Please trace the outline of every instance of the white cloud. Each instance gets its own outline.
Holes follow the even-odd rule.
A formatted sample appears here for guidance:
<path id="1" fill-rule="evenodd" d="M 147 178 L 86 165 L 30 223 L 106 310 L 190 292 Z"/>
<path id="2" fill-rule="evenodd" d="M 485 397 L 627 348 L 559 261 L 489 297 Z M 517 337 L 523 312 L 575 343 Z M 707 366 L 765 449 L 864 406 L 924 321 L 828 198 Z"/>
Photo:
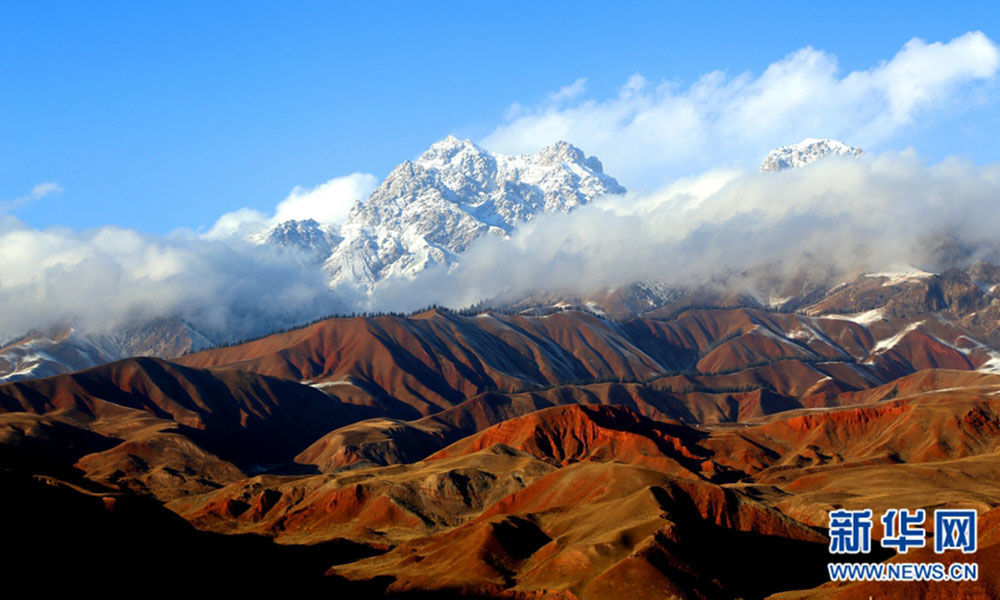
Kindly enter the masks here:
<path id="1" fill-rule="evenodd" d="M 130 320 L 167 315 L 177 316 L 222 339 L 239 338 L 302 322 L 343 308 L 327 287 L 322 271 L 302 266 L 298 261 L 242 241 L 223 242 L 176 236 L 165 238 L 116 227 L 107 227 L 80 232 L 66 228 L 30 229 L 13 219 L 0 220 L 0 307 L 0 339 L 7 339 L 35 327 L 69 319 L 84 331 L 108 331 Z"/>
<path id="2" fill-rule="evenodd" d="M 809 137 L 831 137 L 874 151 L 917 118 L 967 106 L 975 83 L 994 79 L 1000 66 L 1000 49 L 981 32 L 970 32 L 947 43 L 911 39 L 895 56 L 868 69 L 840 75 L 835 56 L 807 46 L 768 66 L 758 77 L 746 72 L 732 77 L 720 71 L 707 74 L 685 89 L 672 82 L 652 84 L 638 74 L 628 80 L 613 99 L 580 99 L 574 103 L 547 101 L 531 109 L 516 104 L 508 113 L 508 119 L 481 142 L 486 147 L 499 152 L 526 153 L 562 138 L 601 158 L 609 172 L 630 187 L 657 187 L 672 178 L 716 167 L 737 165 L 747 169 L 760 161 L 769 149 Z M 584 87 L 579 81 L 552 95 L 564 100 L 579 97 Z"/>
<path id="3" fill-rule="evenodd" d="M 549 98 L 553 102 L 563 102 L 574 99 L 582 95 L 586 89 L 586 78 L 579 78 L 571 84 L 560 88 L 557 92 L 550 94 Z"/>
<path id="4" fill-rule="evenodd" d="M 43 182 L 43 183 L 35 185 L 29 193 L 23 196 L 6 201 L 0 202 L 0 214 L 7 213 L 19 207 L 31 202 L 39 200 L 49 195 L 61 193 L 63 190 L 59 184 L 55 182 Z"/>
<path id="5" fill-rule="evenodd" d="M 233 237 L 241 237 L 258 230 L 268 222 L 268 216 L 257 210 L 249 208 L 241 208 L 237 210 L 225 213 L 219 217 L 211 229 L 202 236 L 206 239 L 217 240 Z"/>
<path id="6" fill-rule="evenodd" d="M 378 180 L 374 175 L 363 173 L 353 173 L 346 176 L 334 178 L 314 188 L 309 189 L 296 187 L 277 207 L 272 221 L 279 222 L 290 220 L 314 219 L 323 224 L 338 224 L 343 222 L 350 210 L 356 202 L 365 200 L 377 186 Z"/>
<path id="7" fill-rule="evenodd" d="M 322 184 L 313 188 L 296 187 L 276 207 L 273 215 L 269 216 L 255 209 L 243 208 L 223 214 L 203 236 L 207 239 L 223 239 L 231 237 L 242 237 L 269 225 L 291 220 L 313 219 L 322 224 L 337 225 L 343 222 L 350 210 L 356 202 L 365 200 L 377 186 L 378 180 L 374 175 L 356 172 L 345 176 L 333 178 Z"/>
<path id="8" fill-rule="evenodd" d="M 60 185 L 55 182 L 44 182 L 33 187 L 30 196 L 34 199 L 39 199 L 47 195 L 55 193 L 60 193 L 63 191 Z"/>

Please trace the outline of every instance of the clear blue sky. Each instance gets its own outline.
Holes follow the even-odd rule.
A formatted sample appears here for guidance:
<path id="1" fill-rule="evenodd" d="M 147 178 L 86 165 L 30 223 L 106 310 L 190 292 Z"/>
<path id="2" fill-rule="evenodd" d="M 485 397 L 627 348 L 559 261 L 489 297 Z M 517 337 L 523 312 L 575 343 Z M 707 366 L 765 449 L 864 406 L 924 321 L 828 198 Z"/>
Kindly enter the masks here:
<path id="1" fill-rule="evenodd" d="M 64 191 L 21 206 L 13 214 L 35 228 L 60 224 L 78 228 L 114 224 L 159 233 L 208 225 L 222 212 L 248 206 L 267 211 L 296 185 L 310 186 L 357 170 L 384 176 L 395 163 L 414 156 L 448 133 L 476 139 L 494 130 L 513 101 L 530 104 L 583 76 L 588 79 L 588 95 L 610 97 L 631 74 L 688 83 L 713 70 L 758 72 L 793 50 L 810 45 L 837 55 L 842 71 L 868 68 L 890 57 L 911 37 L 946 41 L 973 29 L 1000 41 L 1000 12 L 995 1 L 947 6 L 940 2 L 588 3 L 578 2 L 391 2 L 373 3 L 233 2 L 91 3 L 3 2 L 0 20 L 0 202 L 23 196 L 40 182 L 57 181 Z M 966 121 L 961 126 L 990 132 L 975 144 L 935 132 L 912 138 L 919 151 L 933 157 L 963 152 L 980 161 L 999 160 L 993 121 Z"/>

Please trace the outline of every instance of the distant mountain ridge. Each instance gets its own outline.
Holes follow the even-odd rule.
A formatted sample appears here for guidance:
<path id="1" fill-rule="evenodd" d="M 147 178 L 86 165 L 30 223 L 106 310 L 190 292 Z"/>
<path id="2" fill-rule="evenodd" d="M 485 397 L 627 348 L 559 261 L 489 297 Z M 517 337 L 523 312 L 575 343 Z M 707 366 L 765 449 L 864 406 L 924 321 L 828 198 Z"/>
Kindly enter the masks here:
<path id="1" fill-rule="evenodd" d="M 127 357 L 138 356 L 151 356 L 169 358 L 214 346 L 216 342 L 190 325 L 176 318 L 155 318 L 150 320 L 133 322 L 112 333 L 89 333 L 77 331 L 72 325 L 66 324 L 33 331 L 0 346 L 0 383 L 52 376 L 94 367 Z"/>

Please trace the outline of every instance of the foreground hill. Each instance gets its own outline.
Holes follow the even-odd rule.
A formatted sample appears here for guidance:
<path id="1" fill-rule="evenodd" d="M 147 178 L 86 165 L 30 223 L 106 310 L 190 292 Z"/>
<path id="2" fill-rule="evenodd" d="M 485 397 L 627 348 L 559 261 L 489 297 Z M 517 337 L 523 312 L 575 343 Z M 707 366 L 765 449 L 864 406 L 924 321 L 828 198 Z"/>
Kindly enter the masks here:
<path id="1" fill-rule="evenodd" d="M 97 533 L 85 521 L 141 530 L 143 519 L 106 511 L 121 504 L 150 517 L 146 540 L 182 548 L 203 540 L 233 540 L 233 558 L 242 557 L 244 539 L 271 549 L 281 581 L 328 572 L 322 583 L 371 597 L 416 595 L 515 598 L 616 598 L 627 588 L 638 598 L 757 598 L 778 593 L 848 598 L 859 589 L 878 598 L 887 587 L 827 586 L 827 513 L 834 508 L 973 507 L 986 517 L 1000 502 L 1000 376 L 990 372 L 990 353 L 958 322 L 918 317 L 810 316 L 737 308 L 687 310 L 672 318 L 610 322 L 587 312 L 563 311 L 547 316 L 429 312 L 413 317 L 335 319 L 239 345 L 188 355 L 178 363 L 134 358 L 75 373 L 0 385 L 0 473 L 53 512 L 50 529 L 81 548 Z M 17 543 L 35 565 L 45 553 L 21 527 Z M 286 565 L 282 546 L 304 547 L 302 568 Z M 11 526 L 24 512 L 12 503 L 0 517 Z M 938 587 L 916 587 L 918 597 L 942 597 Z M 995 581 L 984 574 L 981 592 Z"/>
<path id="2" fill-rule="evenodd" d="M 147 358 L 126 360 L 81 372 L 0 386 L 0 451 L 7 464 L 21 465 L 35 471 L 63 474 L 79 471 L 88 479 L 166 498 L 208 489 L 290 458 L 331 429 L 355 420 L 364 413 L 312 388 L 287 381 L 234 370 L 204 371 Z"/>
<path id="3" fill-rule="evenodd" d="M 5 548 L 4 571 L 10 578 L 58 594 L 74 595 L 93 593 L 105 597 L 126 597 L 154 584 L 158 593 L 190 594 L 192 589 L 224 589 L 230 593 L 258 593 L 262 587 L 283 586 L 294 580 L 297 589 L 361 597 L 370 593 L 367 588 L 323 574 L 330 565 L 369 556 L 378 551 L 342 540 L 320 545 L 302 546 L 280 546 L 261 536 L 227 536 L 199 531 L 154 500 L 104 488 L 90 490 L 54 479 L 0 469 L 0 523 L 3 527 Z"/>
<path id="4" fill-rule="evenodd" d="M 250 479 L 208 494 L 175 500 L 170 507 L 209 530 L 265 533 L 290 543 L 344 537 L 369 545 L 384 544 L 387 553 L 334 567 L 330 572 L 360 582 L 382 582 L 390 594 L 418 590 L 512 598 L 614 598 L 623 586 L 643 591 L 635 597 L 760 597 L 777 591 L 823 585 L 827 561 L 826 512 L 836 507 L 863 508 L 973 506 L 983 514 L 1000 504 L 1000 463 L 997 458 L 1000 377 L 950 371 L 928 371 L 869 392 L 861 405 L 784 413 L 755 420 L 740 428 L 725 426 L 695 428 L 650 420 L 624 407 L 560 406 L 510 419 L 462 439 L 422 461 L 404 465 L 340 471 L 324 475 Z M 871 560 L 884 560 L 890 554 L 875 554 Z"/>

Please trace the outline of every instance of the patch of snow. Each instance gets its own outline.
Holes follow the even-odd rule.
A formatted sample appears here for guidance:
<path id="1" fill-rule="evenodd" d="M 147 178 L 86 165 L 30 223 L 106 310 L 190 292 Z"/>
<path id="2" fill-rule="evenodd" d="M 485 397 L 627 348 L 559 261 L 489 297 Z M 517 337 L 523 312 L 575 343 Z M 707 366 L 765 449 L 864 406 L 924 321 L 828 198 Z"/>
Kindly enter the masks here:
<path id="1" fill-rule="evenodd" d="M 1000 353 L 993 350 L 987 350 L 990 357 L 990 359 L 975 369 L 978 371 L 995 374 L 1000 374 Z"/>
<path id="2" fill-rule="evenodd" d="M 878 341 L 872 349 L 870 353 L 871 355 L 890 349 L 899 343 L 906 335 L 915 330 L 925 322 L 921 320 L 910 324 L 902 330 L 891 337 Z"/>
<path id="3" fill-rule="evenodd" d="M 934 273 L 927 272 L 912 266 L 906 266 L 888 271 L 875 273 L 865 274 L 864 277 L 871 278 L 886 278 L 889 280 L 884 285 L 894 285 L 909 281 L 917 281 L 933 277 Z"/>
<path id="4" fill-rule="evenodd" d="M 792 339 L 803 341 L 814 341 L 820 339 L 815 332 L 808 328 L 804 327 L 800 327 L 788 332 L 787 336 Z"/>
<path id="5" fill-rule="evenodd" d="M 815 317 L 803 317 L 803 325 L 810 330 L 813 335 L 821 341 L 840 352 L 843 357 L 850 357 L 850 354 L 844 349 L 827 336 L 824 330 Z"/>
<path id="6" fill-rule="evenodd" d="M 781 345 L 792 348 L 798 351 L 805 351 L 815 356 L 817 354 L 810 348 L 794 343 L 789 339 L 772 331 L 767 327 L 759 325 L 755 325 L 748 333 L 757 332 L 775 341 Z"/>
<path id="7" fill-rule="evenodd" d="M 354 382 L 349 379 L 340 379 L 342 380 L 320 382 L 316 383 L 309 383 L 310 387 L 313 387 L 317 389 L 323 389 L 336 386 L 345 385 L 355 387 L 359 387 Z"/>
<path id="8" fill-rule="evenodd" d="M 863 325 L 867 326 L 875 322 L 886 319 L 882 308 L 879 308 L 860 313 L 850 314 L 825 314 L 820 318 L 827 318 L 851 321 Z"/>
<path id="9" fill-rule="evenodd" d="M 767 306 L 771 308 L 777 308 L 783 305 L 793 298 L 793 296 L 786 296 L 780 297 L 772 296 L 767 299 Z"/>

